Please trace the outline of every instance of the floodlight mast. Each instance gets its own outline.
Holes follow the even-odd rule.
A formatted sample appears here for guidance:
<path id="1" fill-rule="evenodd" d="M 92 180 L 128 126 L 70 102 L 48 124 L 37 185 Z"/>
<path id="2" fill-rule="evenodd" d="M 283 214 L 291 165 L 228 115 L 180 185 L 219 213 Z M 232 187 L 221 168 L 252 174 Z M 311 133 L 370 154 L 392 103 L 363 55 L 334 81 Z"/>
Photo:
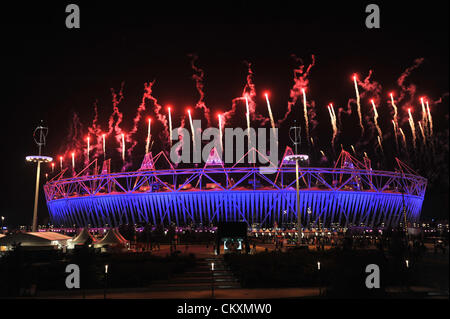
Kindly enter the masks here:
<path id="1" fill-rule="evenodd" d="M 296 183 L 297 207 L 297 217 L 298 239 L 298 243 L 299 245 L 302 238 L 302 229 L 301 220 L 300 205 L 299 182 L 299 164 L 298 162 L 300 158 L 297 147 L 301 142 L 301 127 L 299 126 L 295 126 L 296 122 L 296 120 L 294 120 L 294 126 L 290 128 L 289 134 L 290 140 L 294 143 L 295 153 L 294 157 L 296 165 Z"/>
<path id="2" fill-rule="evenodd" d="M 41 162 L 52 162 L 52 157 L 42 156 L 42 148 L 46 143 L 46 137 L 48 132 L 48 128 L 43 126 L 41 120 L 41 125 L 37 127 L 34 131 L 33 136 L 35 142 L 38 146 L 39 151 L 39 155 L 26 156 L 26 161 L 31 162 L 36 162 L 37 164 L 36 178 L 35 193 L 34 207 L 33 214 L 32 231 L 35 232 L 37 231 L 37 219 L 39 190 L 40 172 L 40 166 Z"/>

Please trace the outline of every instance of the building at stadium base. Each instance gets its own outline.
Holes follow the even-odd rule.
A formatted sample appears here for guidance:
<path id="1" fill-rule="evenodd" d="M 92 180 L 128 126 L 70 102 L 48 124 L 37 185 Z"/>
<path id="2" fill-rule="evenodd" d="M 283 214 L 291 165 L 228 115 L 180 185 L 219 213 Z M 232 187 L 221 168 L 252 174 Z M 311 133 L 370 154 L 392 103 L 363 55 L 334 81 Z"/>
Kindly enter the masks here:
<path id="1" fill-rule="evenodd" d="M 296 186 L 296 172 L 295 163 L 288 161 L 285 157 L 293 151 L 288 147 L 281 161 L 273 174 L 263 174 L 258 166 L 246 164 L 242 159 L 230 167 L 226 167 L 217 157 L 214 148 L 203 168 L 175 168 L 162 151 L 154 157 L 151 153 L 146 154 L 140 169 L 132 172 L 111 173 L 109 159 L 103 162 L 101 171 L 97 172 L 97 160 L 93 161 L 80 172 L 72 177 L 66 177 L 67 169 L 63 170 L 44 186 L 48 209 L 54 225 L 99 227 L 105 225 L 114 226 L 139 223 L 184 225 L 193 223 L 207 225 L 225 221 L 245 221 L 249 226 L 256 224 L 262 227 L 270 227 L 274 225 L 295 227 L 297 221 Z M 326 228 L 334 225 L 347 226 L 354 225 L 377 226 L 396 226 L 404 222 L 404 213 L 409 222 L 418 221 L 428 181 L 396 158 L 398 168 L 394 171 L 373 170 L 367 157 L 362 163 L 343 149 L 334 167 L 313 167 L 300 163 L 299 174 L 300 210 L 303 227 L 321 222 Z M 257 153 L 253 147 L 244 157 Z"/>

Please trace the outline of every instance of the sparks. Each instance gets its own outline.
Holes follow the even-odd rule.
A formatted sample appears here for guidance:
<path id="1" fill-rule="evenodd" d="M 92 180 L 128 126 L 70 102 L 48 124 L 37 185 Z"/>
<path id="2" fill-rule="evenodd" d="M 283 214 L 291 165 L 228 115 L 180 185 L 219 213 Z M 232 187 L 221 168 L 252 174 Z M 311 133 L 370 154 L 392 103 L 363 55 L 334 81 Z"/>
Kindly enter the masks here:
<path id="1" fill-rule="evenodd" d="M 407 153 L 407 148 L 406 139 L 405 135 L 402 129 L 403 128 L 399 128 L 399 131 L 402 137 L 402 143 L 405 150 Z"/>
<path id="2" fill-rule="evenodd" d="M 223 153 L 223 144 L 222 139 L 223 141 L 222 123 L 221 114 L 218 114 L 219 133 L 220 142 L 220 146 Z"/>
<path id="3" fill-rule="evenodd" d="M 394 135 L 396 147 L 397 154 L 399 152 L 398 137 L 397 130 L 397 126 L 395 120 L 392 120 Z"/>
<path id="4" fill-rule="evenodd" d="M 63 167 L 63 158 L 61 155 L 59 159 L 60 159 L 60 168 L 62 171 Z"/>
<path id="5" fill-rule="evenodd" d="M 194 130 L 193 123 L 191 115 L 190 109 L 188 109 L 188 113 L 191 129 L 192 135 L 192 139 L 194 148 L 195 150 L 195 134 Z"/>
<path id="6" fill-rule="evenodd" d="M 269 115 L 271 123 L 272 128 L 275 135 L 275 124 L 273 116 L 271 109 L 271 107 L 270 102 L 268 97 L 268 93 L 264 93 L 267 105 Z"/>
<path id="7" fill-rule="evenodd" d="M 125 161 L 125 140 L 123 132 L 121 135 L 122 141 L 122 160 Z"/>
<path id="8" fill-rule="evenodd" d="M 354 154 L 356 155 L 356 153 L 355 149 L 353 145 L 351 145 L 351 148 Z"/>
<path id="9" fill-rule="evenodd" d="M 306 135 L 308 141 L 309 139 L 309 125 L 307 109 L 307 103 L 305 90 L 306 89 L 302 88 L 303 100 L 304 113 L 305 123 Z"/>
<path id="10" fill-rule="evenodd" d="M 418 120 L 418 124 L 421 135 L 423 140 L 423 144 L 426 145 L 426 138 L 425 133 L 423 127 L 420 120 L 419 122 Z"/>
<path id="11" fill-rule="evenodd" d="M 433 122 L 428 101 L 426 101 L 426 106 L 428 118 L 429 128 L 429 133 L 430 139 L 433 135 Z"/>
<path id="12" fill-rule="evenodd" d="M 72 167 L 75 172 L 75 153 L 73 152 L 71 153 L 72 159 Z"/>
<path id="13" fill-rule="evenodd" d="M 378 134 L 378 135 L 382 140 L 382 133 L 378 123 L 378 114 L 375 103 L 373 99 L 371 99 L 372 107 L 373 105 L 374 117 L 374 123 L 376 127 Z"/>
<path id="14" fill-rule="evenodd" d="M 330 116 L 331 126 L 332 124 L 333 133 L 331 142 L 332 148 L 334 151 L 334 146 L 336 135 L 337 137 L 337 133 L 336 116 L 333 108 L 333 104 L 330 103 L 328 107 L 329 112 Z"/>
<path id="15" fill-rule="evenodd" d="M 382 153 L 384 153 L 383 147 L 382 144 L 381 138 L 382 137 L 378 136 L 377 137 L 378 144 Z"/>
<path id="16" fill-rule="evenodd" d="M 104 160 L 106 160 L 106 149 L 105 138 L 105 134 L 102 135 L 103 147 L 103 152 Z"/>
<path id="17" fill-rule="evenodd" d="M 90 138 L 88 135 L 87 140 L 87 160 L 89 163 L 89 159 L 90 145 Z"/>
<path id="18" fill-rule="evenodd" d="M 411 129 L 413 140 L 413 146 L 415 150 L 416 148 L 416 137 L 415 126 L 413 118 L 411 112 L 411 108 L 408 108 L 409 120 L 409 122 Z"/>
<path id="19" fill-rule="evenodd" d="M 427 129 L 427 111 L 425 106 L 424 99 L 423 97 L 420 98 L 422 109 L 422 118 L 423 128 Z"/>
<path id="20" fill-rule="evenodd" d="M 172 126 L 171 111 L 171 107 L 168 107 L 168 111 L 169 125 L 169 132 L 170 144 L 172 147 Z"/>
<path id="21" fill-rule="evenodd" d="M 149 148 L 151 136 L 151 120 L 149 117 L 148 122 L 148 131 L 146 143 L 146 155 L 149 151 Z"/>
<path id="22" fill-rule="evenodd" d="M 394 100 L 393 93 L 390 93 L 391 103 L 394 111 L 393 120 L 396 123 L 394 124 L 397 128 L 398 126 L 398 110 Z"/>
<path id="23" fill-rule="evenodd" d="M 53 161 L 51 164 L 52 170 L 52 174 L 54 171 L 55 164 Z"/>
<path id="24" fill-rule="evenodd" d="M 248 134 L 249 141 L 250 143 L 250 115 L 249 108 L 248 97 L 246 94 L 245 98 L 246 106 L 246 117 L 248 132 L 247 130 Z"/>
<path id="25" fill-rule="evenodd" d="M 355 91 L 356 95 L 357 111 L 358 113 L 361 130 L 361 135 L 365 134 L 364 133 L 364 129 L 362 121 L 361 106 L 360 101 L 360 97 L 358 88 L 357 79 L 356 75 L 353 76 Z"/>

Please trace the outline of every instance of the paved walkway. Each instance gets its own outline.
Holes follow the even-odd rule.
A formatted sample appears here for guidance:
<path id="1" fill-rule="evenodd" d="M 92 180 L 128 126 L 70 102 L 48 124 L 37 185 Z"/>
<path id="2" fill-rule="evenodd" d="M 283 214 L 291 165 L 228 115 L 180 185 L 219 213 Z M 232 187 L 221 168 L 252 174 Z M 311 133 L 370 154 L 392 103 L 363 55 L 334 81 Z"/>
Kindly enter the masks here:
<path id="1" fill-rule="evenodd" d="M 319 288 L 284 288 L 280 289 L 224 289 L 214 290 L 214 299 L 262 299 L 293 298 L 318 297 L 319 293 Z M 144 289 L 111 289 L 106 291 L 106 299 L 185 299 L 212 298 L 212 294 L 211 290 L 192 291 L 147 291 Z M 51 292 L 39 295 L 35 298 L 53 299 L 55 298 L 70 299 L 79 299 L 83 298 L 82 292 L 78 290 L 77 292 Z M 103 290 L 94 290 L 86 292 L 85 299 L 104 299 L 104 294 Z"/>

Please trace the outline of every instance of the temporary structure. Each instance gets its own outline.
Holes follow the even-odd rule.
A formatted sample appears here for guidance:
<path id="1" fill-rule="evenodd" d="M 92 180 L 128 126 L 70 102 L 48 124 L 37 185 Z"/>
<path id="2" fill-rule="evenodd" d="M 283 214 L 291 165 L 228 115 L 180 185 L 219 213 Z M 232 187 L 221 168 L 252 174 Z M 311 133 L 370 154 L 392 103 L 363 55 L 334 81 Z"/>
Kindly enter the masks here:
<path id="1" fill-rule="evenodd" d="M 80 233 L 68 242 L 69 248 L 71 249 L 75 248 L 75 246 L 87 244 L 95 244 L 96 240 L 89 232 L 88 228 L 83 228 Z"/>
<path id="2" fill-rule="evenodd" d="M 16 233 L 12 233 L 0 238 L 0 246 L 1 250 L 11 250 L 15 245 L 19 244 L 23 247 L 31 249 L 58 249 L 63 247 L 67 245 L 67 241 L 72 237 L 53 232 L 20 232 Z"/>
<path id="3" fill-rule="evenodd" d="M 102 248 L 102 250 L 107 250 L 107 248 L 117 248 L 117 247 L 125 249 L 128 245 L 128 243 L 123 236 L 119 233 L 117 229 L 113 228 L 112 227 L 102 239 L 95 243 L 94 247 L 97 248 Z"/>

